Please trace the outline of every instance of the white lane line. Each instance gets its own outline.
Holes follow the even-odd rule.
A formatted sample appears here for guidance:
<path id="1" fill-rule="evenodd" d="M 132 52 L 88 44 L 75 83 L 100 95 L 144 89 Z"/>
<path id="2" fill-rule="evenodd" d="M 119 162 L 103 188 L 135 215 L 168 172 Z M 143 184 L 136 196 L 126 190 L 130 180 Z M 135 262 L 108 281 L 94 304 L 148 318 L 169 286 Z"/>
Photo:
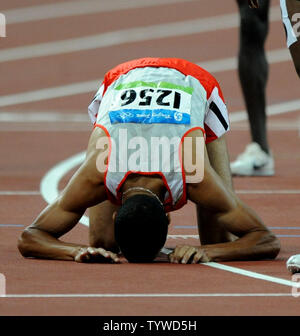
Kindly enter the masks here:
<path id="1" fill-rule="evenodd" d="M 66 123 L 51 123 L 47 122 L 47 123 L 19 123 L 9 123 L 3 124 L 5 123 L 0 123 L 0 132 L 6 132 L 4 133 L 13 132 L 18 132 L 27 133 L 31 132 L 44 133 L 42 132 L 55 133 L 65 132 L 72 133 L 91 133 L 92 129 L 93 129 L 92 125 L 88 122 L 82 123 L 70 123 L 72 122 Z"/>
<path id="2" fill-rule="evenodd" d="M 290 100 L 288 101 L 267 106 L 266 112 L 268 116 L 283 114 L 285 113 L 292 112 L 300 111 L 300 99 L 295 99 L 297 100 Z M 247 119 L 247 115 L 246 111 L 237 111 L 239 112 L 235 112 L 229 113 L 229 116 L 230 122 L 237 122 L 242 121 Z"/>
<path id="3" fill-rule="evenodd" d="M 170 239 L 198 239 L 199 241 L 199 235 L 168 235 L 167 238 Z"/>
<path id="4" fill-rule="evenodd" d="M 182 297 L 293 297 L 292 293 L 155 293 L 151 294 L 143 293 L 137 294 L 133 293 L 123 294 L 115 293 L 117 294 L 112 293 L 104 294 L 96 293 L 94 294 L 12 294 L 0 295 L 0 298 L 126 298 L 130 297 L 135 298 L 142 298 L 165 297 L 175 298 Z"/>
<path id="5" fill-rule="evenodd" d="M 300 190 L 299 189 L 291 190 L 293 189 L 288 190 L 290 189 L 283 190 L 285 189 L 281 190 L 236 190 L 236 193 L 239 194 L 300 194 Z"/>
<path id="6" fill-rule="evenodd" d="M 231 70 L 236 70 L 238 65 L 238 58 L 236 57 L 231 57 L 222 59 L 218 60 L 215 60 L 198 63 L 201 66 L 210 72 L 216 73 L 219 72 Z M 270 64 L 283 62 L 288 60 L 292 60 L 289 52 L 287 48 L 282 48 L 284 49 L 276 49 L 269 51 L 266 52 L 266 56 Z"/>
<path id="7" fill-rule="evenodd" d="M 55 87 L 47 88 L 15 94 L 0 97 L 0 107 L 22 104 L 32 102 L 36 102 L 56 98 L 71 96 L 84 93 L 96 92 L 102 81 L 102 79 L 98 79 L 100 80 L 95 80 L 83 82 L 76 83 Z M 93 98 L 91 93 L 91 99 Z"/>
<path id="8" fill-rule="evenodd" d="M 0 228 L 3 227 L 24 227 L 24 225 L 22 224 L 0 224 Z"/>
<path id="9" fill-rule="evenodd" d="M 0 107 L 15 105 L 25 103 L 34 102 L 57 98 L 65 97 L 85 93 L 96 92 L 103 78 L 99 78 L 99 80 L 94 80 L 64 85 L 62 86 L 47 88 L 20 93 L 8 95 L 0 97 Z M 215 73 L 223 71 L 236 70 L 237 68 L 237 60 L 236 57 L 200 62 L 196 63 L 210 72 Z M 270 64 L 291 60 L 290 55 L 287 48 L 268 51 L 267 54 Z M 238 116 L 236 121 L 243 120 L 244 116 L 240 120 Z M 299 99 L 294 102 L 299 105 Z"/>
<path id="10" fill-rule="evenodd" d="M 298 125 L 285 126 L 275 125 L 271 125 L 268 121 L 268 132 L 274 131 L 287 132 L 293 131 L 298 132 L 299 130 L 297 126 Z M 242 131 L 249 132 L 249 125 L 245 125 L 241 126 L 237 126 L 231 127 L 231 130 L 234 131 Z M 300 112 L 300 109 L 299 110 Z"/>
<path id="11" fill-rule="evenodd" d="M 40 191 L 0 191 L 0 196 L 14 196 L 19 195 L 23 196 L 21 195 L 28 196 L 35 195 L 39 195 L 41 194 Z"/>
<path id="12" fill-rule="evenodd" d="M 101 13 L 134 9 L 167 5 L 179 3 L 194 2 L 199 0 L 153 0 L 149 1 L 137 0 L 94 0 L 90 0 L 86 1 L 79 1 L 65 2 L 33 6 L 8 10 L 4 10 L 3 12 L 7 20 L 7 24 L 21 23 L 38 21 L 48 19 L 54 19 L 64 17 L 76 16 L 90 14 Z"/>
<path id="13" fill-rule="evenodd" d="M 300 288 L 300 284 L 299 282 L 295 282 L 288 280 L 276 277 L 274 277 L 262 274 L 255 272 L 249 271 L 239 268 L 213 262 L 208 262 L 210 263 L 205 263 L 204 265 L 214 268 L 227 271 L 241 275 L 257 279 L 275 283 L 282 285 L 298 288 Z"/>
<path id="14" fill-rule="evenodd" d="M 205 18 L 166 23 L 149 26 L 143 26 L 115 31 L 75 38 L 18 47 L 5 49 L 1 50 L 0 57 L 0 62 L 14 61 L 46 56 L 57 55 L 94 49 L 114 46 L 129 43 L 140 42 L 178 36 L 182 36 L 199 33 L 235 28 L 239 26 L 239 17 L 237 13 L 231 13 L 229 14 L 221 15 Z M 279 7 L 272 7 L 269 21 L 276 21 L 280 19 L 280 11 Z"/>
<path id="15" fill-rule="evenodd" d="M 85 123 L 90 120 L 87 113 L 68 113 L 40 111 L 41 112 L 30 112 L 26 113 L 22 112 L 0 112 L 0 122 L 7 122 L 12 123 L 19 122 L 23 123 L 42 122 L 58 122 L 67 123 L 72 122 Z"/>
<path id="16" fill-rule="evenodd" d="M 271 230 L 300 230 L 300 227 L 292 226 L 294 227 L 284 227 L 272 226 L 274 227 L 269 226 L 268 228 Z M 183 229 L 197 229 L 197 226 L 195 225 L 175 225 L 174 228 Z M 168 249 L 164 249 L 166 248 L 163 249 L 167 251 L 165 252 L 168 252 Z M 171 253 L 171 250 L 169 250 L 169 253 Z M 163 250 L 162 248 L 162 252 L 164 252 Z"/>
<path id="17" fill-rule="evenodd" d="M 199 236 L 197 235 L 168 235 L 167 238 L 170 239 L 185 239 L 183 240 L 191 239 L 195 239 L 199 241 Z M 282 234 L 276 234 L 277 237 L 294 238 L 299 238 L 300 236 L 300 235 Z M 186 229 L 186 227 L 180 227 L 176 226 L 175 228 L 184 229 Z M 187 228 L 194 229 L 192 228 L 197 228 L 197 226 L 193 227 L 193 226 Z M 299 230 L 300 230 L 300 228 L 296 228 L 296 227 L 292 229 Z M 282 228 L 282 230 L 289 229 L 287 228 Z M 277 228 L 272 228 L 275 229 Z M 272 229 L 271 227 L 270 229 Z"/>

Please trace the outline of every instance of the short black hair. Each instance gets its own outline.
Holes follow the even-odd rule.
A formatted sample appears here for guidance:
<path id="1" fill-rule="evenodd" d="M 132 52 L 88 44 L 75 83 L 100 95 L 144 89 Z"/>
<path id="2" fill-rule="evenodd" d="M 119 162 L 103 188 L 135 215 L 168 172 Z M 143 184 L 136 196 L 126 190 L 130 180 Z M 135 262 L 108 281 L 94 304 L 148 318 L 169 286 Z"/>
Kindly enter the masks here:
<path id="1" fill-rule="evenodd" d="M 143 194 L 137 194 L 130 197 L 126 200 L 118 211 L 115 220 L 115 239 L 124 257 L 130 262 L 135 262 L 139 263 L 144 262 L 152 262 L 164 245 L 167 237 L 168 227 L 168 220 L 163 205 L 154 197 Z"/>

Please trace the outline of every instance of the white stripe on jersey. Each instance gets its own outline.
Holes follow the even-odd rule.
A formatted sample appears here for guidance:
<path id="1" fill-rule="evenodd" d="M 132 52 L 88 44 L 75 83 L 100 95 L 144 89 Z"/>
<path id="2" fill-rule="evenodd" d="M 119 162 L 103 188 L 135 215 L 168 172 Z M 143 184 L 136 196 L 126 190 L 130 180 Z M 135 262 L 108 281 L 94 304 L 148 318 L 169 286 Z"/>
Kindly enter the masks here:
<path id="1" fill-rule="evenodd" d="M 217 87 L 215 87 L 212 92 L 211 95 L 208 100 L 207 110 L 204 122 L 214 133 L 217 137 L 218 137 L 222 136 L 225 132 L 229 130 L 229 120 L 227 108 L 221 97 L 219 95 L 219 91 Z M 215 108 L 214 110 L 213 105 L 214 103 L 218 113 L 216 113 Z"/>
<path id="2" fill-rule="evenodd" d="M 104 84 L 102 84 L 96 94 L 88 108 L 88 112 L 91 120 L 93 124 L 96 122 L 99 108 L 103 95 L 104 89 Z"/>

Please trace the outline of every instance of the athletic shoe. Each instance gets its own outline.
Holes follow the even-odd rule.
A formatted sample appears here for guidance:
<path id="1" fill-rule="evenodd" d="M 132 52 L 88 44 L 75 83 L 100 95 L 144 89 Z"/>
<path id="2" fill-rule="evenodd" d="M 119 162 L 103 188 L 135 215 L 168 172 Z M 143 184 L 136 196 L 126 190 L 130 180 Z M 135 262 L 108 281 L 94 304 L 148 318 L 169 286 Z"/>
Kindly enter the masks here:
<path id="1" fill-rule="evenodd" d="M 239 155 L 235 161 L 230 164 L 232 175 L 245 176 L 270 176 L 274 175 L 274 162 L 272 154 L 268 154 L 262 150 L 259 144 L 254 142 L 247 145 L 245 151 Z"/>
<path id="2" fill-rule="evenodd" d="M 292 274 L 296 273 L 300 273 L 300 254 L 299 254 L 291 256 L 289 259 L 288 259 L 286 264 L 288 271 L 292 273 Z"/>

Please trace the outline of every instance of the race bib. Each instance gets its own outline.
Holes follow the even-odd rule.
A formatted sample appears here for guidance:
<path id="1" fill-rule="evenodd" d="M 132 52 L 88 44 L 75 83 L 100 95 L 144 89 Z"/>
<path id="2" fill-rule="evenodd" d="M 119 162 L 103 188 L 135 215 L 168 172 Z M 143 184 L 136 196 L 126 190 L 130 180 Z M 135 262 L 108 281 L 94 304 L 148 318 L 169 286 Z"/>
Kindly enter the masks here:
<path id="1" fill-rule="evenodd" d="M 158 123 L 185 124 L 190 124 L 191 104 L 191 99 L 194 88 L 181 86 L 166 82 L 145 82 L 139 81 L 119 85 L 114 90 L 114 96 L 109 111 L 110 120 L 112 124 L 119 123 L 147 123 L 145 124 Z"/>

